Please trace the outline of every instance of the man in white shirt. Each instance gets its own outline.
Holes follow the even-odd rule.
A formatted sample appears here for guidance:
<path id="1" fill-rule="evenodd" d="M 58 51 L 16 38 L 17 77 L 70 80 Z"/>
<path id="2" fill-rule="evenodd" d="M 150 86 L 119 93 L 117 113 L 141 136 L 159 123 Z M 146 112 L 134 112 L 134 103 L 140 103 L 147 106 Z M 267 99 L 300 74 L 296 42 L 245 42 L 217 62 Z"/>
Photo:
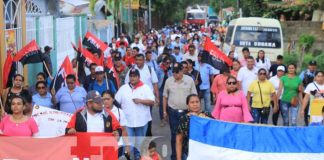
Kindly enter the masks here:
<path id="1" fill-rule="evenodd" d="M 251 56 L 250 56 L 246 59 L 247 61 L 247 66 L 241 68 L 238 73 L 237 78 L 240 87 L 243 91 L 245 95 L 247 95 L 248 89 L 250 85 L 253 81 L 257 79 L 257 75 L 258 71 L 257 70 L 254 66 L 254 58 Z"/>
<path id="2" fill-rule="evenodd" d="M 190 59 L 196 63 L 197 65 L 198 63 L 198 51 L 197 53 L 195 45 L 191 44 L 190 46 L 189 44 L 189 52 L 184 54 L 183 57 L 183 61 L 185 61 L 189 59 Z"/>
<path id="3" fill-rule="evenodd" d="M 277 74 L 269 79 L 269 80 L 273 85 L 275 88 L 277 94 L 278 90 L 280 83 L 280 79 L 285 73 L 285 67 L 283 66 L 278 66 L 277 69 Z M 280 112 L 280 99 L 282 97 L 278 97 L 278 102 L 277 104 L 279 105 L 278 108 L 279 108 L 278 112 L 274 113 L 273 112 L 272 118 L 273 124 L 276 125 L 277 125 L 278 119 Z M 271 102 L 272 106 L 274 106 L 274 102 L 272 100 Z"/>
<path id="4" fill-rule="evenodd" d="M 138 69 L 132 68 L 129 72 L 129 83 L 124 84 L 118 91 L 115 97 L 115 100 L 120 103 L 123 110 L 126 116 L 127 122 L 128 122 L 126 126 L 127 132 L 129 137 L 134 137 L 131 142 L 134 146 L 139 147 L 141 144 L 143 138 L 146 134 L 148 126 L 148 122 L 152 120 L 150 110 L 150 106 L 153 106 L 155 98 L 153 93 L 149 86 L 140 80 L 140 73 Z"/>
<path id="5" fill-rule="evenodd" d="M 132 43 L 130 47 L 132 48 L 137 47 L 139 48 L 139 53 L 143 53 L 144 51 L 144 46 L 140 41 L 140 37 L 138 36 L 136 36 L 133 43 Z"/>
<path id="6" fill-rule="evenodd" d="M 315 74 L 314 81 L 308 84 L 304 92 L 305 94 L 304 98 L 303 99 L 302 108 L 300 112 L 301 116 L 305 116 L 305 112 L 307 113 L 305 110 L 307 106 L 307 105 L 311 104 L 314 99 L 315 99 L 319 100 L 323 102 L 324 100 L 324 72 L 322 71 L 317 71 Z M 308 114 L 310 117 L 312 121 L 312 122 L 309 123 L 315 122 L 319 122 L 323 120 L 322 117 L 318 116 L 310 115 L 310 113 L 312 110 L 312 108 L 310 106 L 308 113 Z"/>
<path id="7" fill-rule="evenodd" d="M 135 65 L 132 67 L 140 71 L 140 78 L 142 82 L 150 87 L 150 88 L 154 93 L 156 99 L 155 100 L 156 103 L 159 104 L 159 96 L 158 79 L 155 71 L 154 68 L 151 67 L 146 64 L 145 63 L 145 59 L 143 54 L 137 54 L 135 57 Z M 151 121 L 149 124 L 147 136 L 152 136 L 151 129 Z M 127 74 L 125 78 L 125 83 L 128 83 L 129 81 L 129 74 Z"/>

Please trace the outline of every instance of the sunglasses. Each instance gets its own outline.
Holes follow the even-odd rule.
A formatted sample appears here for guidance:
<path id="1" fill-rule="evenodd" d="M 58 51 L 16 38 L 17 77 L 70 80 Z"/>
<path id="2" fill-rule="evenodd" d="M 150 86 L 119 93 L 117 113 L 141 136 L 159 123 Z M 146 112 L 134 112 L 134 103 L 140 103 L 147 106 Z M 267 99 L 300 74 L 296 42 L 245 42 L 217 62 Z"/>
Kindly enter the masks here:
<path id="1" fill-rule="evenodd" d="M 67 82 L 67 84 L 74 84 L 74 82 Z"/>
<path id="2" fill-rule="evenodd" d="M 227 82 L 228 85 L 236 85 L 238 83 L 236 82 Z"/>
<path id="3" fill-rule="evenodd" d="M 47 87 L 43 86 L 41 87 L 37 87 L 37 89 L 45 89 Z"/>
<path id="4" fill-rule="evenodd" d="M 266 73 L 262 72 L 260 73 L 258 74 L 260 75 L 266 75 Z"/>

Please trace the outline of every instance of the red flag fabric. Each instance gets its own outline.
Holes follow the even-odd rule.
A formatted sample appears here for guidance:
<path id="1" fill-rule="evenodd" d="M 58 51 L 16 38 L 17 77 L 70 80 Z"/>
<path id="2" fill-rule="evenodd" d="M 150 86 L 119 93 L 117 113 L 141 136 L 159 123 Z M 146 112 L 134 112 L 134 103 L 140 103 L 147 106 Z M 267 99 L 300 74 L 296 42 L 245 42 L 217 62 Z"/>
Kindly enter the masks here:
<path id="1" fill-rule="evenodd" d="M 84 48 L 80 48 L 82 49 L 80 51 L 83 56 L 84 56 L 85 60 L 88 64 L 95 63 L 99 66 L 103 66 L 104 57 L 103 54 L 99 55 L 100 57 L 98 58 L 93 54 L 91 52 Z"/>
<path id="2" fill-rule="evenodd" d="M 33 40 L 25 46 L 19 51 L 18 51 L 16 55 L 14 56 L 13 61 L 19 61 L 23 64 L 36 63 L 42 62 L 43 58 L 38 46 L 35 40 Z"/>
<path id="3" fill-rule="evenodd" d="M 73 136 L 67 136 L 51 138 L 43 138 L 21 137 L 12 137 L 0 136 L 0 159 L 17 159 L 26 160 L 30 159 L 37 160 L 65 160 L 78 159 L 82 160 L 87 158 L 93 160 L 114 160 L 118 159 L 118 147 L 116 139 L 111 134 L 107 133 L 78 133 Z"/>
<path id="4" fill-rule="evenodd" d="M 65 79 L 66 81 L 66 76 L 70 74 L 74 74 L 75 75 L 72 64 L 68 56 L 67 55 L 63 62 L 58 72 L 55 77 L 50 86 L 50 88 L 54 88 L 56 92 L 63 86 L 67 85 L 66 84 Z M 80 85 L 78 81 L 78 79 L 76 79 L 76 85 Z"/>
<path id="5" fill-rule="evenodd" d="M 93 34 L 91 32 L 87 32 L 84 38 L 82 44 L 90 48 L 93 52 L 97 52 L 98 53 L 103 54 L 104 52 L 108 47 L 107 45 Z"/>
<path id="6" fill-rule="evenodd" d="M 208 51 L 208 52 L 216 58 L 221 60 L 225 62 L 228 66 L 232 66 L 232 62 L 230 58 L 228 57 L 220 50 L 218 48 L 214 43 L 212 43 L 211 39 L 208 37 L 206 37 L 206 40 L 204 46 L 204 50 Z"/>
<path id="7" fill-rule="evenodd" d="M 7 88 L 7 85 L 10 72 L 12 68 L 11 68 L 13 61 L 14 63 L 12 56 L 9 54 L 8 53 L 3 69 L 3 76 L 2 74 L 3 78 L 3 88 Z"/>

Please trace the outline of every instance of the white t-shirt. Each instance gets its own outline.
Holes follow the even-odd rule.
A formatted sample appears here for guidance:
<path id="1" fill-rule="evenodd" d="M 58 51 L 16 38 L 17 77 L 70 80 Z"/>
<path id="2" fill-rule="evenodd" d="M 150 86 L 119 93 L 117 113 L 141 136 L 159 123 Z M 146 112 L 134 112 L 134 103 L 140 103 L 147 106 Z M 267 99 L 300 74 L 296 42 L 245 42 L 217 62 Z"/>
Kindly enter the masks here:
<path id="1" fill-rule="evenodd" d="M 139 53 L 144 53 L 145 48 L 143 44 L 141 43 L 135 44 L 137 43 L 132 43 L 130 47 L 133 49 L 133 47 L 138 47 L 139 49 Z"/>
<path id="2" fill-rule="evenodd" d="M 321 93 L 324 94 L 324 84 L 321 85 L 315 82 L 308 84 L 305 90 L 304 89 L 304 93 L 311 95 L 311 99 L 312 98 L 324 99 L 324 97 L 321 96 Z M 310 92 L 315 91 L 316 91 L 315 95 L 314 95 Z M 315 85 L 316 83 L 316 87 Z"/>
<path id="3" fill-rule="evenodd" d="M 155 97 L 152 90 L 150 89 L 148 85 L 144 84 L 136 89 L 132 89 L 130 85 L 127 83 L 120 88 L 116 94 L 115 99 L 120 103 L 125 114 L 125 116 L 127 120 L 127 127 L 141 127 L 145 125 L 150 121 L 152 120 L 151 114 L 150 111 L 150 107 L 142 104 L 135 104 L 133 100 L 133 99 L 137 98 L 146 100 L 150 100 L 154 101 Z"/>
<path id="4" fill-rule="evenodd" d="M 135 65 L 135 69 L 138 69 L 140 73 L 140 80 L 151 88 L 152 92 L 154 88 L 153 89 L 153 84 L 158 82 L 158 79 L 155 71 L 153 67 L 151 67 L 151 73 L 149 68 L 145 63 L 142 69 L 140 69 L 136 66 L 138 65 Z M 129 75 L 130 69 L 127 73 L 127 74 L 125 78 L 125 82 L 126 84 L 129 83 Z"/>
<path id="5" fill-rule="evenodd" d="M 103 112 L 94 114 L 95 115 L 90 114 L 87 110 L 87 132 L 104 132 L 104 125 Z"/>
<path id="6" fill-rule="evenodd" d="M 124 111 L 120 108 L 115 107 L 117 106 L 113 106 L 113 109 L 112 107 L 111 111 L 119 122 L 120 124 L 120 126 L 127 126 L 127 121 Z"/>
<path id="7" fill-rule="evenodd" d="M 279 79 L 277 75 L 272 77 L 268 80 L 273 84 L 274 88 L 275 86 L 276 93 L 278 93 L 278 91 L 280 83 L 280 77 Z M 283 94 L 283 91 L 282 92 Z M 281 95 L 282 97 L 282 94 Z M 281 97 L 280 98 L 281 100 Z"/>
<path id="8" fill-rule="evenodd" d="M 253 81 L 257 79 L 257 70 L 254 66 L 252 70 L 250 70 L 246 67 L 242 67 L 239 71 L 237 76 L 237 80 L 241 82 L 241 86 L 243 91 L 245 95 L 247 95 L 248 89 L 250 85 Z"/>
<path id="9" fill-rule="evenodd" d="M 264 58 L 264 62 L 263 64 L 262 60 L 258 60 L 260 61 L 258 63 L 256 59 L 255 62 L 255 66 L 257 69 L 258 70 L 262 68 L 266 69 L 268 72 L 271 66 L 271 62 L 270 59 L 266 58 Z"/>

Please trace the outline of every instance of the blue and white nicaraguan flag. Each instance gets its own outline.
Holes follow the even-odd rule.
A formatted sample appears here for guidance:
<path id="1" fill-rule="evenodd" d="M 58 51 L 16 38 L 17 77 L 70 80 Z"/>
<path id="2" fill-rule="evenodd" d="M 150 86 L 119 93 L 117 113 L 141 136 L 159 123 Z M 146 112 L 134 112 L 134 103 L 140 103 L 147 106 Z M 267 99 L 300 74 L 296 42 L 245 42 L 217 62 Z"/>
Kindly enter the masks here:
<path id="1" fill-rule="evenodd" d="M 196 117 L 192 116 L 190 120 L 189 153 L 188 160 L 324 160 L 324 127 L 284 127 L 262 126 L 244 124 L 232 123 Z"/>

